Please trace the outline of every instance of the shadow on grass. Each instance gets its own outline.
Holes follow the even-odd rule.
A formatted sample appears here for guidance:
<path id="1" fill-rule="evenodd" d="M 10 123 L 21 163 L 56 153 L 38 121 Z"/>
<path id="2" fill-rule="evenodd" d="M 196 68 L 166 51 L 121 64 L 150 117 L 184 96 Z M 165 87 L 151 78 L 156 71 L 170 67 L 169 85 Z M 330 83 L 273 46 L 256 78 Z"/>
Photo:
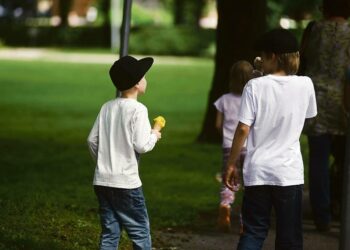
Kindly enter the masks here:
<path id="1" fill-rule="evenodd" d="M 92 183 L 94 165 L 90 158 L 83 136 L 76 137 L 63 143 L 47 138 L 42 139 L 11 137 L 2 136 L 0 143 L 0 149 L 3 153 L 1 160 L 0 180 L 2 184 L 0 188 L 0 232 L 3 249 L 9 249 L 9 245 L 16 249 L 96 249 L 100 230 L 96 198 L 93 192 Z M 212 227 L 212 221 L 203 217 L 201 213 L 212 212 L 216 207 L 216 199 L 219 186 L 215 179 L 215 173 L 219 170 L 220 154 L 218 146 L 194 144 L 188 141 L 173 143 L 160 143 L 154 151 L 142 156 L 140 167 L 152 228 L 176 227 L 191 228 L 194 222 L 202 227 Z M 125 239 L 122 245 L 129 245 Z"/>
<path id="2" fill-rule="evenodd" d="M 0 180 L 2 184 L 0 188 L 0 239 L 2 249 L 94 249 L 98 240 L 99 227 L 97 215 L 97 205 L 91 184 L 92 173 L 91 164 L 85 145 L 75 143 L 67 144 L 59 143 L 52 140 L 28 139 L 8 139 L 0 138 L 0 148 L 2 155 L 0 162 L 1 167 L 0 174 Z"/>

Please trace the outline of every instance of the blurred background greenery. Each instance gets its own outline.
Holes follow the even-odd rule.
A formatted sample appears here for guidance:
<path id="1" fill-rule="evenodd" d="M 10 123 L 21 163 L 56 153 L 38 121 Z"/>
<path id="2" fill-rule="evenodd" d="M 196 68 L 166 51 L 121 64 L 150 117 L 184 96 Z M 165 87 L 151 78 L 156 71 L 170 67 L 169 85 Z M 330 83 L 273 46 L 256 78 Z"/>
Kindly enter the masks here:
<path id="1" fill-rule="evenodd" d="M 114 25 L 118 25 L 121 18 L 122 0 L 6 0 L 0 0 L 0 45 L 7 46 L 85 47 L 111 48 L 110 29 L 110 16 L 114 17 Z M 130 53 L 138 54 L 212 56 L 215 52 L 215 31 L 217 20 L 216 4 L 215 0 L 186 1 L 182 0 L 134 0 L 132 10 L 132 30 L 130 40 Z M 321 0 L 311 0 L 307 1 L 267 0 L 267 28 L 281 26 L 295 30 L 299 34 L 309 20 L 321 16 L 318 9 Z"/>

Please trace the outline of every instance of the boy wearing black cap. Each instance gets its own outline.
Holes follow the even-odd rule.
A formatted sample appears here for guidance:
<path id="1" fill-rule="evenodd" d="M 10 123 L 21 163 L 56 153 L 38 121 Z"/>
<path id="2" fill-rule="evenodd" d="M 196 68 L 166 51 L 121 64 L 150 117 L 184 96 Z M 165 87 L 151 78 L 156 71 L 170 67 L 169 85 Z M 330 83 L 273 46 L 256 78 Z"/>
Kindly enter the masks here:
<path id="1" fill-rule="evenodd" d="M 266 33 L 257 43 L 257 49 L 262 52 L 262 66 L 265 76 L 251 80 L 247 83 L 243 93 L 239 116 L 239 123 L 234 136 L 231 152 L 224 177 L 225 184 L 232 189 L 233 184 L 237 185 L 239 181 L 239 172 L 235 162 L 247 137 L 247 152 L 243 169 L 243 176 L 245 188 L 242 209 L 243 230 L 237 249 L 261 249 L 269 229 L 271 208 L 274 208 L 276 216 L 276 249 L 303 249 L 302 222 L 302 194 L 304 179 L 302 155 L 301 157 L 299 138 L 306 118 L 314 117 L 317 113 L 316 100 L 311 78 L 295 75 L 298 69 L 299 61 L 298 43 L 293 34 L 286 30 L 277 29 Z"/>
<path id="2" fill-rule="evenodd" d="M 136 100 L 138 96 L 145 93 L 147 85 L 145 75 L 153 63 L 153 58 L 145 58 L 138 60 L 130 56 L 125 56 L 116 61 L 110 69 L 109 74 L 114 85 L 123 94 L 119 97 L 106 103 L 102 106 L 88 138 L 89 149 L 96 163 L 93 185 L 99 202 L 99 207 L 102 230 L 100 240 L 100 249 L 117 249 L 122 229 L 125 229 L 133 243 L 133 249 L 151 249 L 150 229 L 148 216 L 138 171 L 138 158 L 139 154 L 151 151 L 161 136 L 159 129 L 152 129 L 149 121 L 147 108 Z"/>

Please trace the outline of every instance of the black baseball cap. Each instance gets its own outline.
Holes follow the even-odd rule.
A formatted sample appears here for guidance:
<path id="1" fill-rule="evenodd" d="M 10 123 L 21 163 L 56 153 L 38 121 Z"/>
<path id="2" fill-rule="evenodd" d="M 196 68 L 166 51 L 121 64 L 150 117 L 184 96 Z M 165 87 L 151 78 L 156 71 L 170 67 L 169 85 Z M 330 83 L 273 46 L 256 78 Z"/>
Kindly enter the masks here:
<path id="1" fill-rule="evenodd" d="M 256 41 L 255 45 L 255 49 L 260 52 L 268 52 L 277 54 L 292 53 L 297 52 L 299 51 L 299 47 L 298 42 L 294 34 L 289 31 L 285 29 L 274 29 L 265 33 Z"/>
<path id="2" fill-rule="evenodd" d="M 137 84 L 144 76 L 151 67 L 154 61 L 153 57 L 148 57 L 138 60 L 131 56 L 127 55 L 114 62 L 109 71 L 110 78 L 115 86 L 119 91 L 123 91 L 131 88 Z"/>

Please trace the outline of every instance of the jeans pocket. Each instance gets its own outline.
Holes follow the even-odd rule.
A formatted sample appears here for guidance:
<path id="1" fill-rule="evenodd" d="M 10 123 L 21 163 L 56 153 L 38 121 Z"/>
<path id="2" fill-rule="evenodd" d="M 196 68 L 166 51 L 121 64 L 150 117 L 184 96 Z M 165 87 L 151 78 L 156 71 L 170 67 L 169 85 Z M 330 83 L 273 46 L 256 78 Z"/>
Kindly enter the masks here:
<path id="1" fill-rule="evenodd" d="M 138 189 L 134 189 L 130 192 L 130 196 L 131 206 L 134 208 L 139 209 L 143 209 L 145 206 L 145 199 L 143 193 L 142 188 L 136 188 Z"/>

